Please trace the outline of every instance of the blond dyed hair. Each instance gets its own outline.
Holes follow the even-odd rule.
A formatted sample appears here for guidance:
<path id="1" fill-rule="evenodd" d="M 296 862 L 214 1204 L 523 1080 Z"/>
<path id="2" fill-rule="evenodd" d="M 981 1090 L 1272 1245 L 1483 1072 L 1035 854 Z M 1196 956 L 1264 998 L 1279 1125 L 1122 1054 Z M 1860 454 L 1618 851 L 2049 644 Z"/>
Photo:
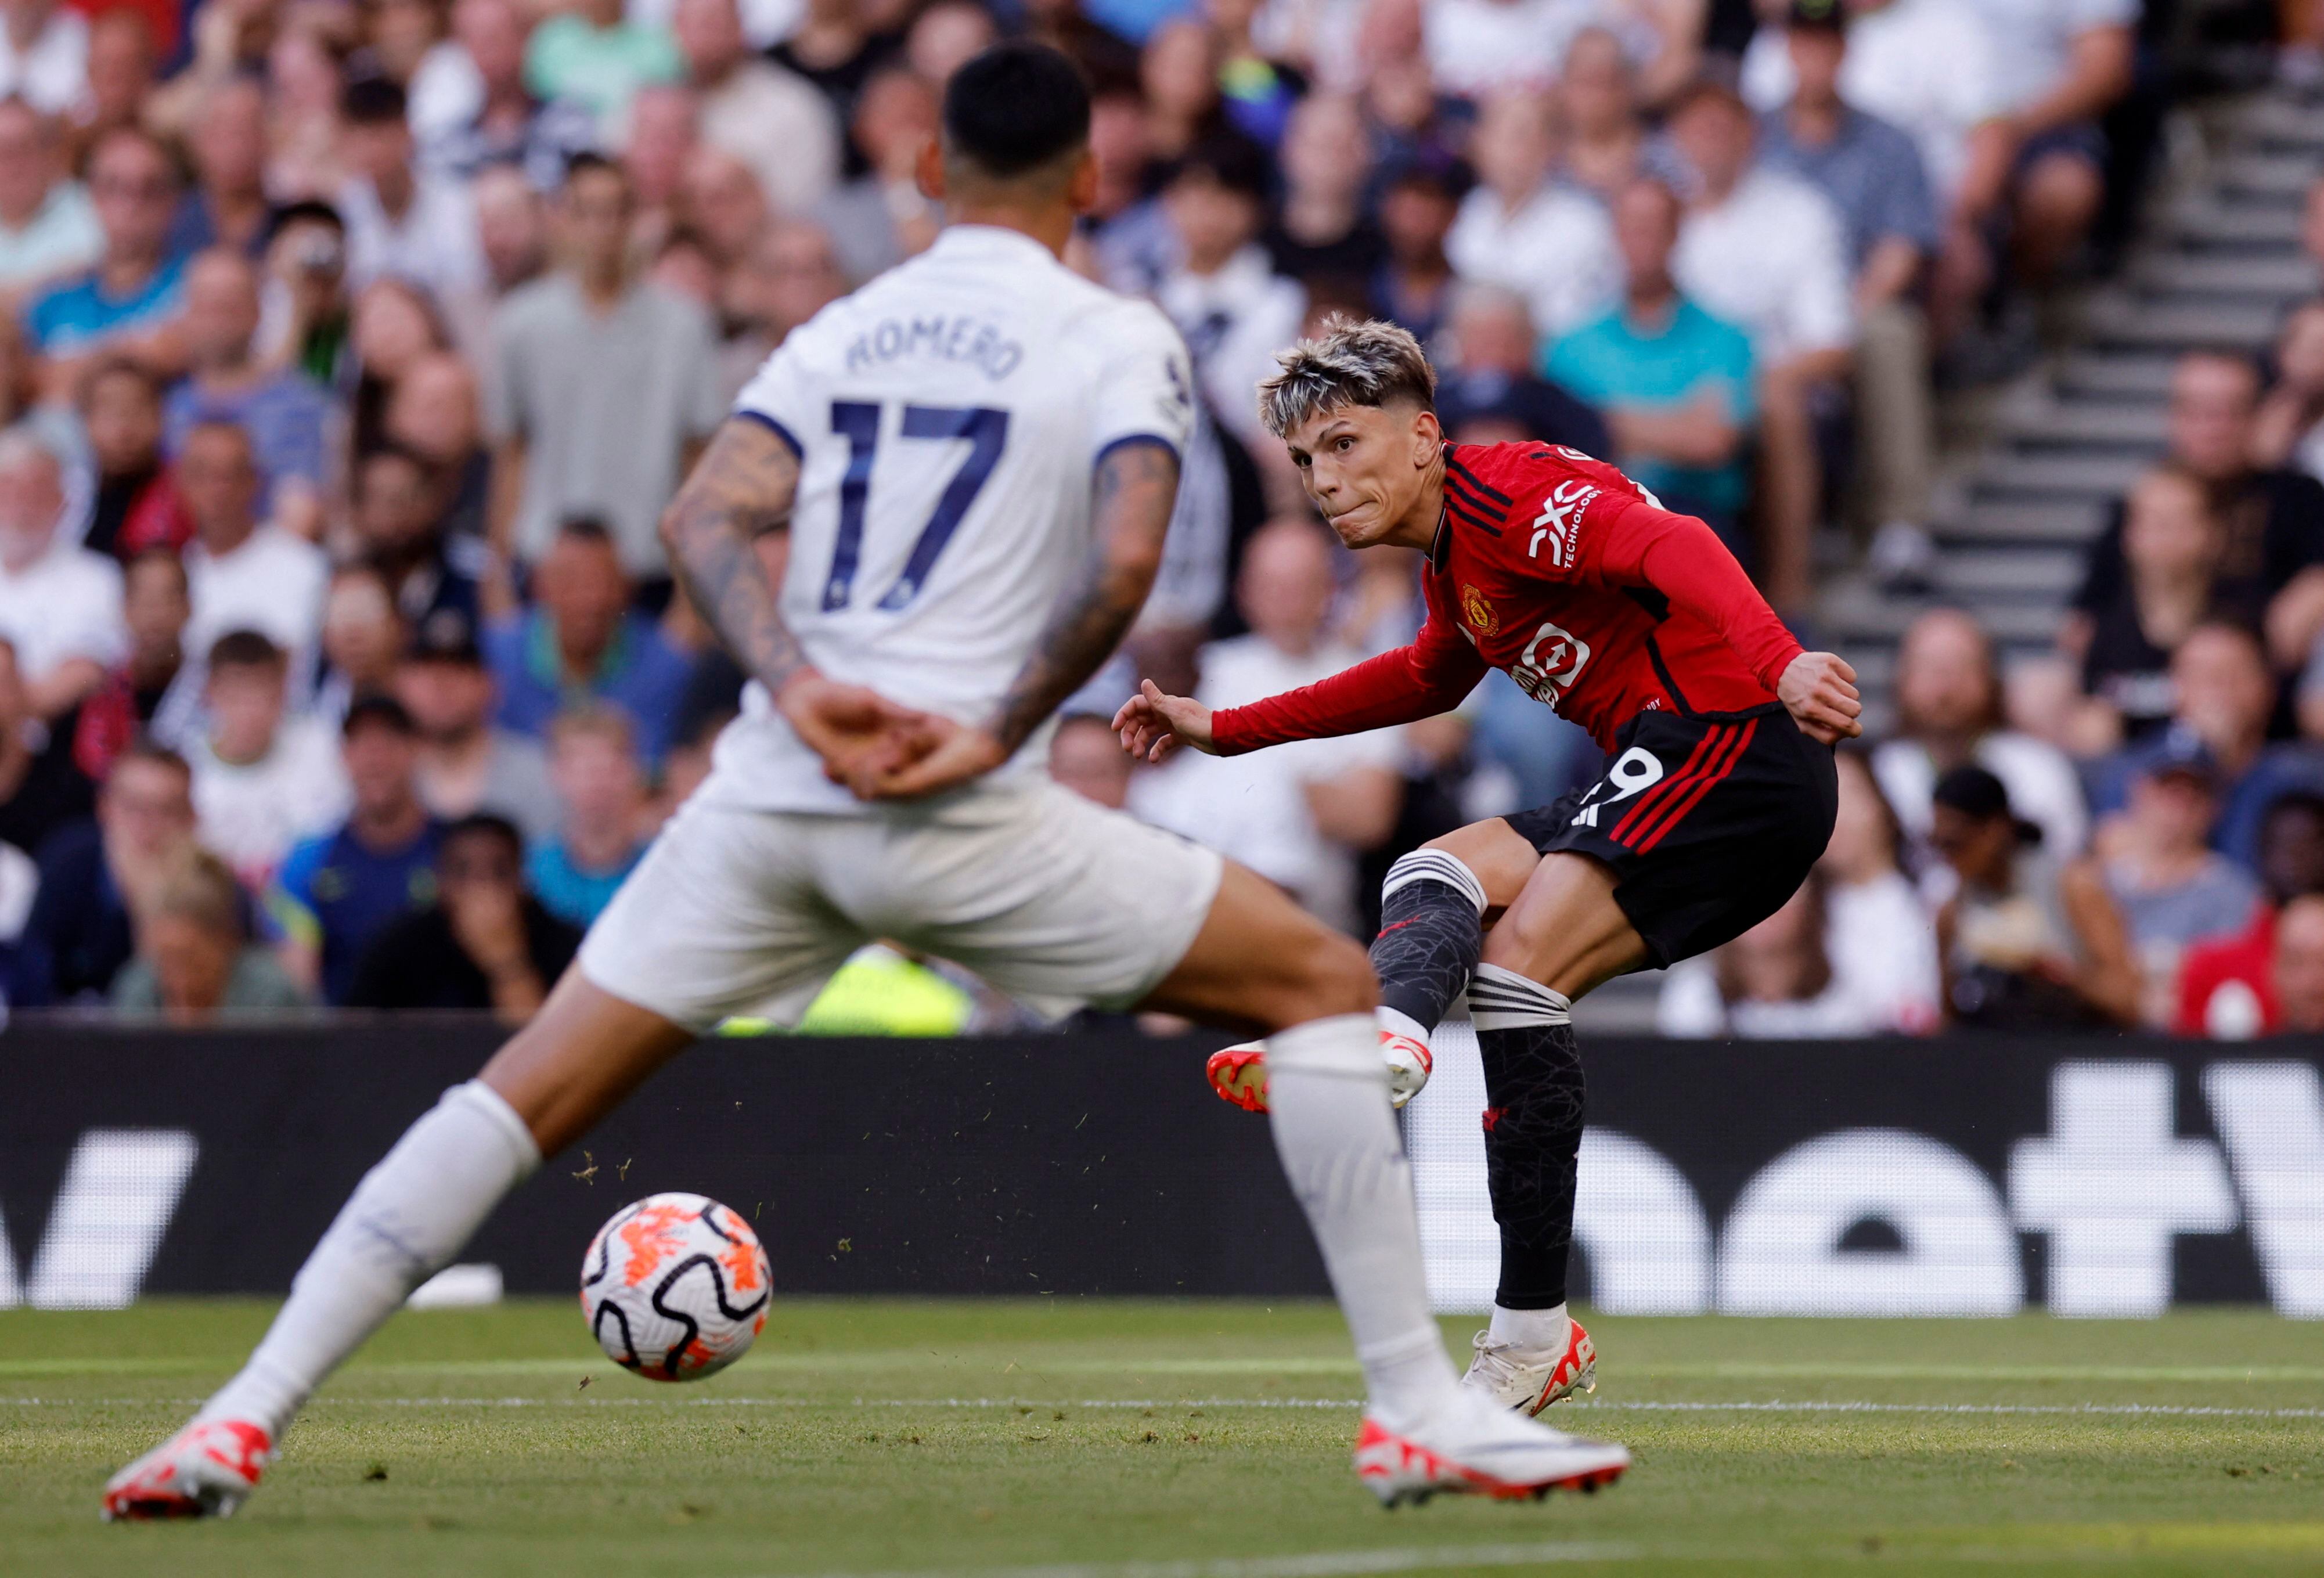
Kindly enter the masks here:
<path id="1" fill-rule="evenodd" d="M 1326 319 L 1318 337 L 1301 340 L 1277 355 L 1279 372 L 1259 385 L 1259 414 L 1268 431 L 1280 439 L 1320 414 L 1345 407 L 1381 407 L 1397 400 L 1410 400 L 1425 410 L 1434 410 L 1436 377 L 1416 337 L 1398 325 L 1376 319 L 1357 321 L 1337 315 Z"/>

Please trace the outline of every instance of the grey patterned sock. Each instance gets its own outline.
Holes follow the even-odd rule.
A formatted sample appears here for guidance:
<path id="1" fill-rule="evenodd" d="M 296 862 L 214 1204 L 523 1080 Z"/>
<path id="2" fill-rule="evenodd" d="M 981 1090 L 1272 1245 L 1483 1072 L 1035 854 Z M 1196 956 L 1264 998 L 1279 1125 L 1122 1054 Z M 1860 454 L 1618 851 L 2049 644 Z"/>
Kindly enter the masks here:
<path id="1" fill-rule="evenodd" d="M 1480 881 L 1466 865 L 1444 852 L 1423 849 L 1404 855 L 1392 865 L 1383 884 L 1381 930 L 1370 948 L 1371 962 L 1380 983 L 1382 1005 L 1406 1016 L 1427 1031 L 1440 1024 L 1451 1002 L 1467 987 L 1480 955 L 1485 895 Z"/>

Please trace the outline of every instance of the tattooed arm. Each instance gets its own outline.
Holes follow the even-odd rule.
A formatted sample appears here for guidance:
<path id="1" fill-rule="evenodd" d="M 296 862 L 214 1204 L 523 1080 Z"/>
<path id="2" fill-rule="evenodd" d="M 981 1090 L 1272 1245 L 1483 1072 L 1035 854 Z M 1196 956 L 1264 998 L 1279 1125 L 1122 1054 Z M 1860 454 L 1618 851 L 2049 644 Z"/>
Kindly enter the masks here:
<path id="1" fill-rule="evenodd" d="M 669 559 L 696 605 L 731 656 L 764 687 L 801 738 L 825 760 L 826 775 L 844 783 L 921 760 L 948 731 L 942 721 L 890 702 L 868 688 L 831 680 L 812 666 L 783 620 L 757 546 L 757 539 L 787 527 L 799 475 L 798 458 L 786 442 L 761 422 L 731 419 L 718 431 L 661 519 L 660 531 Z"/>
<path id="2" fill-rule="evenodd" d="M 734 420 L 722 426 L 661 519 L 660 532 L 669 558 L 696 607 L 736 662 L 779 697 L 807 661 L 783 621 L 755 547 L 757 538 L 786 528 L 799 475 L 798 458 L 783 440 L 761 422 Z"/>
<path id="3" fill-rule="evenodd" d="M 1082 577 L 1056 604 L 1031 654 L 986 724 L 964 728 L 911 768 L 882 777 L 873 792 L 885 798 L 923 795 L 964 782 L 1005 762 L 1055 709 L 1091 678 L 1116 650 L 1143 605 L 1158 570 L 1180 475 L 1176 454 L 1161 442 L 1143 439 L 1119 444 L 1102 457 L 1095 475 L 1093 551 Z"/>

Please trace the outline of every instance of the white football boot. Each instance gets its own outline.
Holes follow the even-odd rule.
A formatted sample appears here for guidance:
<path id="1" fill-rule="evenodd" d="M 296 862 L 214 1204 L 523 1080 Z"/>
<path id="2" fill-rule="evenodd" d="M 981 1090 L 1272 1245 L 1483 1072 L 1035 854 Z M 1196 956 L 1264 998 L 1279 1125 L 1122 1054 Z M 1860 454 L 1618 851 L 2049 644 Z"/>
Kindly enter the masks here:
<path id="1" fill-rule="evenodd" d="M 1577 1391 L 1594 1393 L 1596 1356 L 1593 1343 L 1578 1321 L 1569 1320 L 1568 1338 L 1561 1350 L 1531 1349 L 1493 1341 L 1489 1330 L 1478 1332 L 1473 1338 L 1474 1355 L 1462 1383 L 1464 1388 L 1489 1398 L 1503 1407 L 1519 1410 L 1531 1417 Z"/>
<path id="2" fill-rule="evenodd" d="M 238 1420 L 196 1421 L 117 1473 L 107 1484 L 101 1509 L 106 1521 L 230 1516 L 256 1486 L 274 1451 L 268 1434 L 256 1425 Z"/>
<path id="3" fill-rule="evenodd" d="M 1353 1454 L 1358 1477 L 1388 1507 L 1424 1502 L 1436 1494 L 1483 1495 L 1497 1500 L 1541 1499 L 1556 1488 L 1591 1492 L 1617 1480 L 1631 1463 L 1630 1453 L 1620 1445 L 1563 1434 L 1502 1407 L 1478 1392 L 1462 1387 L 1435 1420 L 1404 1434 L 1392 1431 L 1368 1415 L 1362 1422 Z"/>
<path id="4" fill-rule="evenodd" d="M 1265 1041 L 1255 1041 L 1231 1047 L 1211 1056 L 1206 1066 L 1207 1077 L 1221 1098 L 1249 1112 L 1263 1112 L 1268 1110 Z M 1380 1051 L 1388 1070 L 1392 1104 L 1399 1109 L 1424 1088 L 1433 1069 L 1433 1059 L 1425 1041 L 1384 1029 L 1379 1031 Z"/>

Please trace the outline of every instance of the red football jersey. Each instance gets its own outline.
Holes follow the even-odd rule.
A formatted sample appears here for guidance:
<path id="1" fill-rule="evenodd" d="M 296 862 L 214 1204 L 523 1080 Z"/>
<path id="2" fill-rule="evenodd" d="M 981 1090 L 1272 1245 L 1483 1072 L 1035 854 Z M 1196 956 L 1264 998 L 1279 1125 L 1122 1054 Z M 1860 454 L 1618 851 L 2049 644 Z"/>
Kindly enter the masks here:
<path id="1" fill-rule="evenodd" d="M 1609 752 L 1621 728 L 1646 709 L 1720 714 L 1770 703 L 1782 672 L 1802 651 L 1713 532 L 1701 521 L 1670 512 L 1616 468 L 1570 448 L 1527 443 L 1447 447 L 1444 510 L 1424 579 L 1428 617 L 1414 642 L 1313 686 L 1213 715 L 1214 743 L 1229 755 L 1293 739 L 1351 733 L 1430 716 L 1456 706 L 1491 667 L 1507 670 L 1529 695 L 1586 729 Z"/>

